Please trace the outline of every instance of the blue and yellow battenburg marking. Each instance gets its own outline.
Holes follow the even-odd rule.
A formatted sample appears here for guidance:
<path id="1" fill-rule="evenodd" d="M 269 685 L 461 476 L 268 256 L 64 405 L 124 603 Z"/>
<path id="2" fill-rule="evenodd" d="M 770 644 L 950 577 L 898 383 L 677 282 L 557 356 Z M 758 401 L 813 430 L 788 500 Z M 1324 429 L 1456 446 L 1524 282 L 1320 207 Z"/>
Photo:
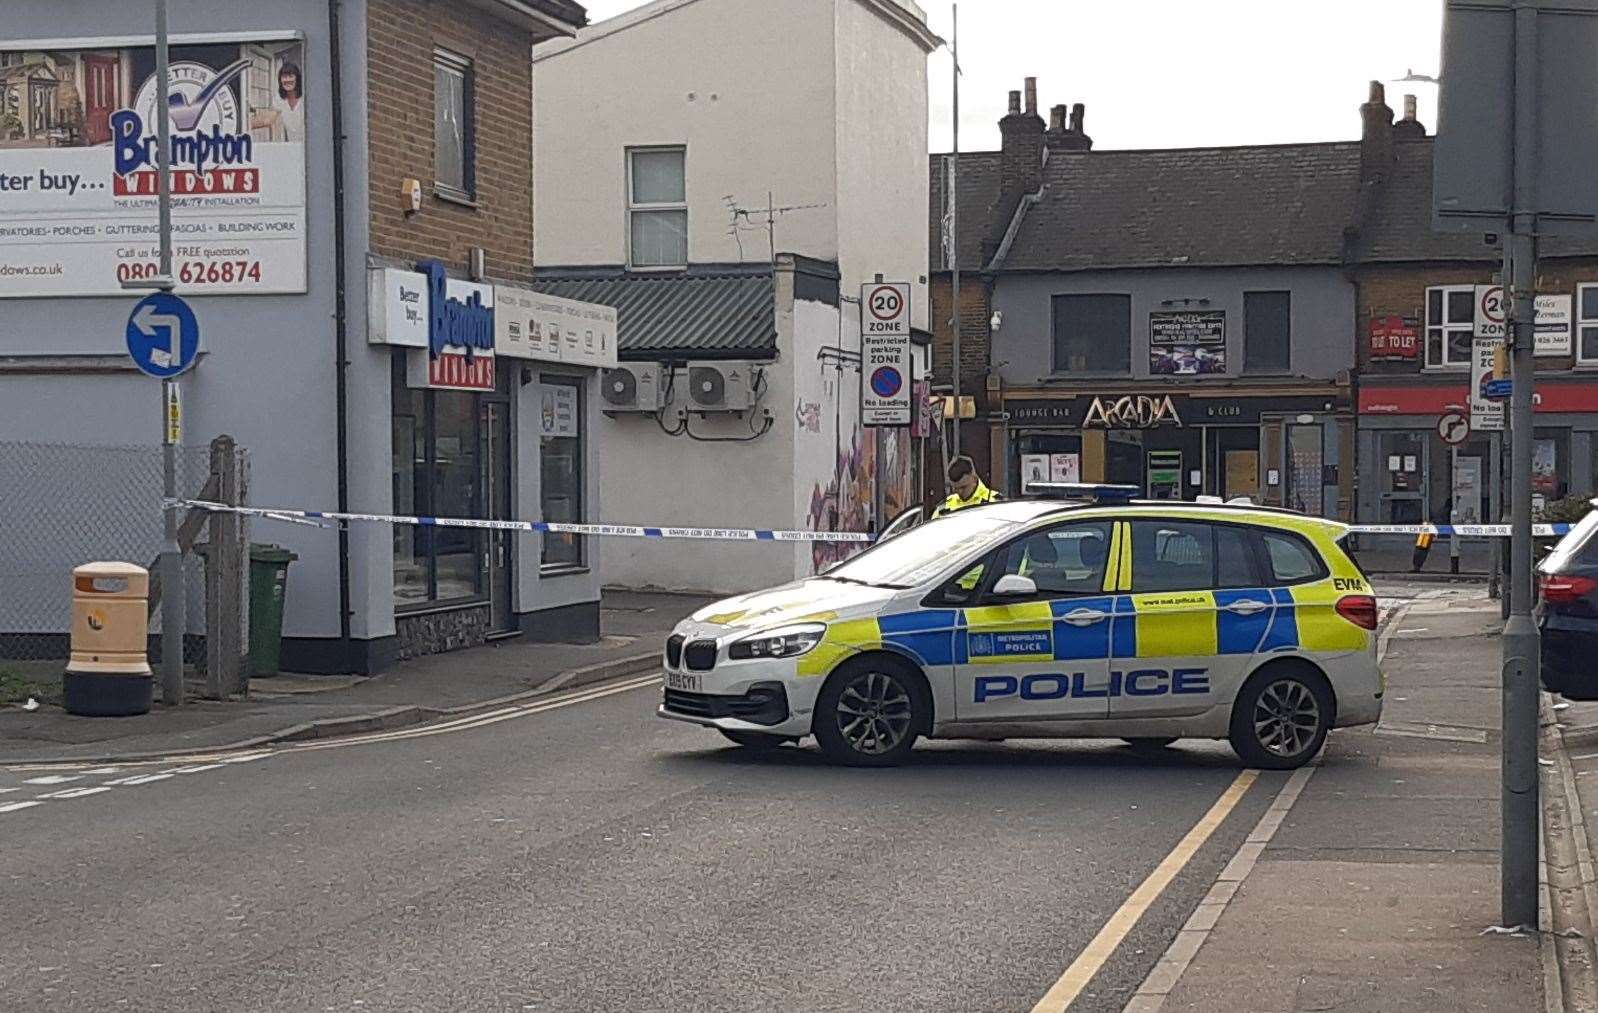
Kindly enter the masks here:
<path id="1" fill-rule="evenodd" d="M 1107 596 L 963 609 L 931 609 L 832 623 L 821 645 L 798 661 L 799 675 L 824 675 L 852 654 L 879 646 L 894 647 L 927 666 L 958 664 L 995 665 L 1057 661 L 1234 655 L 1288 651 L 1349 651 L 1366 649 L 1368 633 L 1335 614 L 1334 604 L 1347 590 L 1324 581 L 1291 588 L 1265 588 Z M 1237 611 L 1229 607 L 1253 602 L 1261 607 Z"/>

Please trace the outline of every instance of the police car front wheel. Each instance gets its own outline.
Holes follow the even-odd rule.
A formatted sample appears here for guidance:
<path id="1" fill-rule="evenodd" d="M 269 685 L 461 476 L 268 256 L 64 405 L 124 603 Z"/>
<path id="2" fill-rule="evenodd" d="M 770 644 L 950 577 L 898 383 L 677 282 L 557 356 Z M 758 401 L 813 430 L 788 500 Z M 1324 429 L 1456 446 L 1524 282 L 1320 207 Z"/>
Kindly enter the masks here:
<path id="1" fill-rule="evenodd" d="M 1335 705 L 1330 689 L 1317 669 L 1295 664 L 1268 668 L 1257 673 L 1245 684 L 1234 705 L 1229 738 L 1234 749 L 1248 766 L 1266 769 L 1292 769 L 1307 763 L 1320 750 L 1333 721 Z"/>
<path id="2" fill-rule="evenodd" d="M 927 722 L 927 695 L 921 682 L 902 665 L 882 656 L 851 661 L 831 676 L 818 698 L 813 729 L 822 752 L 834 762 L 862 766 L 885 766 L 901 762 L 910 751 Z"/>

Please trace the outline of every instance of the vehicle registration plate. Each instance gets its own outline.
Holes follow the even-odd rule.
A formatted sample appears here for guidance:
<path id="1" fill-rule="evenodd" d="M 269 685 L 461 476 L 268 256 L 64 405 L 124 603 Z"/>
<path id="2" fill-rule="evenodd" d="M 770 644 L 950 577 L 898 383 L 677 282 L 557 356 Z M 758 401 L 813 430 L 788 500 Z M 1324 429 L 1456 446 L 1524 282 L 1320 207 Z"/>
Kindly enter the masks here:
<path id="1" fill-rule="evenodd" d="M 702 691 L 702 677 L 698 675 L 685 673 L 667 672 L 665 676 L 665 686 L 669 689 L 696 693 Z"/>

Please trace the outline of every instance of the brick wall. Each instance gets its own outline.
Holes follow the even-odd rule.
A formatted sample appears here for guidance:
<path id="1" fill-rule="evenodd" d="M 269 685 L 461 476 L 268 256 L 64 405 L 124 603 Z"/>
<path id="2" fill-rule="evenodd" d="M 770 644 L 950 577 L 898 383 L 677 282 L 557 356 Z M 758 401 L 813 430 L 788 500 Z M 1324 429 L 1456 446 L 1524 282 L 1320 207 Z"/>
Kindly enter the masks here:
<path id="1" fill-rule="evenodd" d="M 532 273 L 531 118 L 531 36 L 521 29 L 449 0 L 372 0 L 369 6 L 369 85 L 371 220 L 370 247 L 374 253 L 407 261 L 433 257 L 464 269 L 472 246 L 485 248 L 489 276 L 527 281 Z M 434 195 L 434 48 L 442 48 L 472 60 L 475 73 L 476 175 L 477 208 L 449 202 Z M 421 180 L 424 194 L 421 212 L 406 216 L 401 199 L 401 184 L 407 177 Z"/>
<path id="2" fill-rule="evenodd" d="M 987 285 L 979 274 L 961 274 L 961 381 L 962 393 L 982 396 L 986 375 L 991 363 L 990 293 Z M 932 352 L 934 385 L 951 384 L 953 375 L 952 276 L 941 271 L 931 277 L 930 291 L 933 338 Z"/>
<path id="3" fill-rule="evenodd" d="M 1424 363 L 1424 344 L 1416 361 L 1371 361 L 1369 355 L 1369 326 L 1373 316 L 1404 315 L 1418 317 L 1424 330 L 1426 289 L 1431 286 L 1490 283 L 1500 267 L 1491 261 L 1360 267 L 1356 275 L 1357 293 L 1357 347 L 1360 370 L 1368 375 L 1419 374 Z M 1577 283 L 1598 282 L 1598 258 L 1561 258 L 1540 261 L 1537 279 L 1537 292 L 1575 295 Z M 1572 356 L 1565 359 L 1538 358 L 1539 370 L 1569 368 L 1575 360 Z"/>

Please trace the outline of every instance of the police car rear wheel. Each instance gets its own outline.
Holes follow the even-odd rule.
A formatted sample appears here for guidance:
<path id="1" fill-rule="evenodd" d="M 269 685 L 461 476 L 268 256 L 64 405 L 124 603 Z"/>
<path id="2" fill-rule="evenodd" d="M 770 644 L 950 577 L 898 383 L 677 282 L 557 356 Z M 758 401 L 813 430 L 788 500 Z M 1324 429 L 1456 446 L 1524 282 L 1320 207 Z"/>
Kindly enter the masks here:
<path id="1" fill-rule="evenodd" d="M 900 763 L 912 748 L 924 724 L 925 706 L 920 686 L 896 664 L 875 659 L 863 659 L 835 673 L 818 698 L 814 729 L 818 745 L 830 760 L 851 765 L 882 766 Z"/>
<path id="2" fill-rule="evenodd" d="M 1333 702 L 1323 680 L 1297 667 L 1259 673 L 1245 685 L 1234 707 L 1230 738 L 1233 748 L 1248 766 L 1268 769 L 1291 769 L 1301 766 L 1315 756 L 1323 744 L 1332 722 Z"/>
<path id="3" fill-rule="evenodd" d="M 738 745 L 754 751 L 767 751 L 776 749 L 785 744 L 796 741 L 794 738 L 775 734 L 737 730 L 718 729 L 725 737 Z"/>

